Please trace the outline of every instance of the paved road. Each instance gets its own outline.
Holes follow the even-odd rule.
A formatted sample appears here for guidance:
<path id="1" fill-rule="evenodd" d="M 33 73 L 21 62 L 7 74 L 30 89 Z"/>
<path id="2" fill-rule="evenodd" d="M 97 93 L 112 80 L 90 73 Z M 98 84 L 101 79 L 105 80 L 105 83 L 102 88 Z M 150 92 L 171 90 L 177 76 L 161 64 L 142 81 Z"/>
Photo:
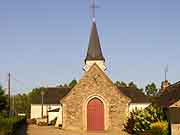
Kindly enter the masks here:
<path id="1" fill-rule="evenodd" d="M 18 135 L 121 135 L 117 133 L 107 133 L 105 132 L 101 133 L 103 132 L 99 133 L 88 133 L 86 132 L 82 133 L 84 132 L 65 131 L 58 129 L 54 127 L 48 126 L 44 126 L 28 125 L 30 126 L 25 127 L 27 126 L 23 126 L 21 129 L 17 134 Z"/>

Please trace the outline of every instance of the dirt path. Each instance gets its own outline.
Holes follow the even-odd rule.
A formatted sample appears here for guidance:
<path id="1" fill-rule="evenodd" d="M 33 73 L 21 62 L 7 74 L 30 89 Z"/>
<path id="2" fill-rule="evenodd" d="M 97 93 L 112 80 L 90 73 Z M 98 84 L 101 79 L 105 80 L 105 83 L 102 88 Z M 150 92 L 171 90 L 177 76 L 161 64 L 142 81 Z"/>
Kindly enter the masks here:
<path id="1" fill-rule="evenodd" d="M 29 125 L 27 128 L 27 135 L 63 135 L 60 131 L 60 130 L 54 127 L 48 126 L 43 126 Z"/>
<path id="2" fill-rule="evenodd" d="M 28 125 L 28 126 L 23 128 L 22 126 L 21 130 L 22 131 L 17 134 L 18 135 L 120 135 L 117 133 L 104 133 L 106 132 L 100 133 L 94 133 L 80 132 L 64 131 L 51 126 L 40 126 L 32 125 Z M 23 129 L 26 129 L 26 132 L 24 132 L 25 130 Z"/>

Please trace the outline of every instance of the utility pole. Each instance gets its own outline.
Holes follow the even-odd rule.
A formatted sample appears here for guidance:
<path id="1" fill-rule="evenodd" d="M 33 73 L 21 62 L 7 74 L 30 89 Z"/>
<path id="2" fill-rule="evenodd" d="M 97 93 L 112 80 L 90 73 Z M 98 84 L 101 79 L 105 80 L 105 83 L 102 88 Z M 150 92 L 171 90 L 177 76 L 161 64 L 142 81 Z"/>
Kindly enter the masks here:
<path id="1" fill-rule="evenodd" d="M 11 93 L 10 94 L 11 86 L 11 75 L 9 71 L 8 76 L 8 110 L 9 112 L 8 113 L 10 117 L 11 113 L 11 109 L 10 105 L 11 105 L 10 97 Z"/>
<path id="2" fill-rule="evenodd" d="M 44 93 L 45 95 L 43 88 L 41 91 L 41 118 L 43 118 L 43 114 L 44 108 L 43 110 L 44 100 Z"/>

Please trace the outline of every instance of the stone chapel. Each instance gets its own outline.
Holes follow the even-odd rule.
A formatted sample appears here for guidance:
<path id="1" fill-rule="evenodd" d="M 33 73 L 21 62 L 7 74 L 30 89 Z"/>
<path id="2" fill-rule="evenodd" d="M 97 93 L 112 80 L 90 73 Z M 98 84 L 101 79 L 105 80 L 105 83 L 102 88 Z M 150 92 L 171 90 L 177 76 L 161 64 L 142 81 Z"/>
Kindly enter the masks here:
<path id="1" fill-rule="evenodd" d="M 147 99 L 145 95 L 140 91 L 133 88 L 126 88 L 124 87 L 120 88 L 116 87 L 112 81 L 107 75 L 106 73 L 105 58 L 102 51 L 95 20 L 93 20 L 92 25 L 88 48 L 87 55 L 85 59 L 84 73 L 76 86 L 70 90 L 71 91 L 60 100 L 60 104 L 62 105 L 62 115 L 58 115 L 62 117 L 62 129 L 67 130 L 71 130 L 94 131 L 117 131 L 122 134 L 124 134 L 123 129 L 123 125 L 126 120 L 129 110 L 134 107 L 138 107 L 145 108 L 150 104 Z"/>

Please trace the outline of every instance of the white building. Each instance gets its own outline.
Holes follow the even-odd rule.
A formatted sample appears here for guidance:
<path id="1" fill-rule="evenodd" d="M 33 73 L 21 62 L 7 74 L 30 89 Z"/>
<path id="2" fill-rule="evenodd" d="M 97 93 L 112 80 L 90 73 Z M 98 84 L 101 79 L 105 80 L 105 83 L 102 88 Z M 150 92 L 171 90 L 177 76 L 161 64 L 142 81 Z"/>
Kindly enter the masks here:
<path id="1" fill-rule="evenodd" d="M 47 121 L 49 123 L 59 115 L 59 117 L 63 117 L 58 113 L 62 111 L 62 106 L 60 104 L 60 100 L 71 90 L 68 88 L 53 87 L 51 88 L 45 88 L 43 99 L 43 107 L 42 104 L 42 96 L 40 95 L 33 97 L 32 103 L 31 105 L 31 109 L 30 118 L 32 119 L 36 118 L 34 119 L 42 118 L 42 109 L 43 111 L 43 118 L 48 118 Z M 61 122 L 60 124 L 62 124 Z"/>

